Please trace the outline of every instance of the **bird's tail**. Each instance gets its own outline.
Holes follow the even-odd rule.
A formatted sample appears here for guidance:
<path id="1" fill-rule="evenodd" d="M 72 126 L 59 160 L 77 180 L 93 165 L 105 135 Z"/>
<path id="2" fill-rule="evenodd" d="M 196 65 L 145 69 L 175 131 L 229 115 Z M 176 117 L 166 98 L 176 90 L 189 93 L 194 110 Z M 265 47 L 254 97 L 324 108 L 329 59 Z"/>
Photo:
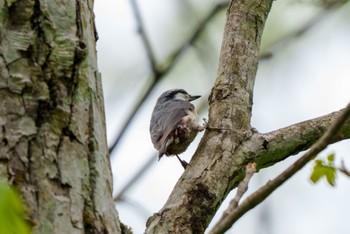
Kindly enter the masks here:
<path id="1" fill-rule="evenodd" d="M 165 153 L 160 153 L 159 151 L 158 157 L 158 161 L 161 159 L 164 154 Z"/>

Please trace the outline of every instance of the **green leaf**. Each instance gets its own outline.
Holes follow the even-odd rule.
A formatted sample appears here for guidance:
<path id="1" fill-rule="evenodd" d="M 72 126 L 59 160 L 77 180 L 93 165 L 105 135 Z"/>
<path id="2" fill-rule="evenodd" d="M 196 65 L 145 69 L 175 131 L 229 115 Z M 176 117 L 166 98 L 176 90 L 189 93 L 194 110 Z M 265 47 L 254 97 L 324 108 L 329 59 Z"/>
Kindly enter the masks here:
<path id="1" fill-rule="evenodd" d="M 331 186 L 335 186 L 336 170 L 333 166 L 327 165 L 321 160 L 314 160 L 315 163 L 312 174 L 311 173 L 310 179 L 312 182 L 316 184 L 320 179 L 324 177 Z M 334 160 L 334 155 L 333 158 Z"/>
<path id="2" fill-rule="evenodd" d="M 327 156 L 327 158 L 329 165 L 333 165 L 333 164 L 335 157 L 334 153 L 330 154 Z"/>
<path id="3" fill-rule="evenodd" d="M 24 207 L 20 198 L 20 197 L 16 191 L 8 185 L 4 183 L 0 183 L 0 233 L 9 234 L 18 234 L 16 233 L 24 234 L 30 234 L 31 232 L 29 227 L 25 220 L 25 216 Z"/>

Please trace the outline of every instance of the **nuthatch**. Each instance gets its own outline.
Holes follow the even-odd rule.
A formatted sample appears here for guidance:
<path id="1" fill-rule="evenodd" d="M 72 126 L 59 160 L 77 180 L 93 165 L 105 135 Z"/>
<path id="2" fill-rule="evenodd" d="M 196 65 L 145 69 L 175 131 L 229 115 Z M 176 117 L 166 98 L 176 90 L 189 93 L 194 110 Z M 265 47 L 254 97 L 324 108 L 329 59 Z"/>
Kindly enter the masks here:
<path id="1" fill-rule="evenodd" d="M 189 102 L 200 98 L 200 96 L 192 96 L 182 89 L 173 89 L 165 92 L 158 98 L 151 117 L 150 128 L 151 139 L 154 146 L 159 152 L 158 156 L 159 161 L 164 154 L 167 156 L 175 155 L 186 170 L 188 163 L 185 161 L 180 159 L 178 155 L 186 150 L 190 144 L 195 138 L 198 132 L 205 130 L 205 124 L 203 127 L 197 123 L 197 114 L 194 105 Z"/>

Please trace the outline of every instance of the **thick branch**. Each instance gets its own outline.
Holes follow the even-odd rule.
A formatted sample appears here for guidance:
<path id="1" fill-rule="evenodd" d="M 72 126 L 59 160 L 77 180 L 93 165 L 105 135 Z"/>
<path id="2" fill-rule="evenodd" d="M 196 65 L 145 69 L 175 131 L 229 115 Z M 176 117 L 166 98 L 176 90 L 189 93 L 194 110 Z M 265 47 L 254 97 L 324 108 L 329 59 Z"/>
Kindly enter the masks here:
<path id="1" fill-rule="evenodd" d="M 314 143 L 310 149 L 305 154 L 289 167 L 274 179 L 270 181 L 258 190 L 252 194 L 238 207 L 228 214 L 224 215 L 219 222 L 215 226 L 210 233 L 213 234 L 219 233 L 223 233 L 229 229 L 235 222 L 247 212 L 252 209 L 259 204 L 264 200 L 274 191 L 308 163 L 309 161 L 324 149 L 336 138 L 338 132 L 349 117 L 350 115 L 350 103 L 344 110 L 343 109 L 337 117 L 331 124 L 327 131 L 323 134 L 321 138 Z"/>
<path id="2" fill-rule="evenodd" d="M 243 143 L 238 151 L 239 157 L 246 157 L 248 160 L 257 162 L 258 168 L 262 168 L 270 166 L 278 162 L 283 160 L 289 156 L 294 155 L 309 148 L 317 139 L 319 139 L 330 126 L 333 121 L 340 115 L 342 110 L 327 115 L 292 125 L 269 133 L 261 134 L 259 133 L 255 134 L 248 140 Z M 331 140 L 335 142 L 350 138 L 350 118 L 344 124 L 335 138 Z"/>
<path id="3" fill-rule="evenodd" d="M 179 180 L 168 200 L 159 213 L 155 214 L 148 220 L 146 233 L 203 233 L 223 199 L 241 178 L 244 166 L 247 162 L 245 158 L 234 157 L 235 150 L 240 143 L 251 136 L 250 125 L 253 86 L 257 67 L 260 42 L 262 32 L 272 1 L 264 0 L 260 2 L 247 0 L 245 1 L 232 1 L 227 14 L 227 18 L 216 83 L 209 98 L 210 105 L 209 112 L 209 126 L 226 128 L 233 130 L 224 132 L 210 131 L 206 132 L 191 162 L 190 166 Z"/>

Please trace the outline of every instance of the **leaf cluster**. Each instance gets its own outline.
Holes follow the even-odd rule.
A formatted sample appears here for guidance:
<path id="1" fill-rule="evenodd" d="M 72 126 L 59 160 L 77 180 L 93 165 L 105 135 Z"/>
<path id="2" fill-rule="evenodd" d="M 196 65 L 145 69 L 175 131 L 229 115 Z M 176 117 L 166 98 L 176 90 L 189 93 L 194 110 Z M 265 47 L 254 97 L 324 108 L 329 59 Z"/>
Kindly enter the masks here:
<path id="1" fill-rule="evenodd" d="M 337 173 L 337 169 L 334 165 L 335 154 L 329 154 L 325 160 L 321 159 L 318 159 L 314 160 L 314 167 L 312 173 L 310 177 L 310 179 L 315 185 L 321 178 L 325 178 L 329 185 L 334 186 L 335 186 L 335 181 Z"/>

